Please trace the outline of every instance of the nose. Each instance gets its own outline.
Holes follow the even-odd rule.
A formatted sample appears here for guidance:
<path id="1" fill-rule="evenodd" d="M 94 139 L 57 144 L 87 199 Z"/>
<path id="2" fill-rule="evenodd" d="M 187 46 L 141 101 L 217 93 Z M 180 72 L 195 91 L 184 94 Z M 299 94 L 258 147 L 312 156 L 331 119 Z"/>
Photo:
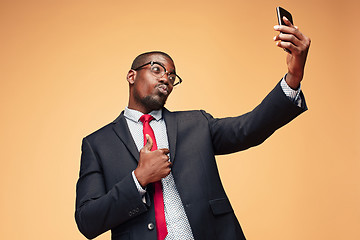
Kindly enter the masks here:
<path id="1" fill-rule="evenodd" d="M 162 77 L 157 80 L 162 84 L 166 85 L 170 95 L 171 91 L 172 93 L 173 85 L 169 79 L 169 77 L 168 73 L 165 73 Z"/>
<path id="2" fill-rule="evenodd" d="M 163 83 L 169 85 L 171 85 L 171 83 L 169 79 L 169 73 L 165 72 L 165 73 L 159 80 Z"/>

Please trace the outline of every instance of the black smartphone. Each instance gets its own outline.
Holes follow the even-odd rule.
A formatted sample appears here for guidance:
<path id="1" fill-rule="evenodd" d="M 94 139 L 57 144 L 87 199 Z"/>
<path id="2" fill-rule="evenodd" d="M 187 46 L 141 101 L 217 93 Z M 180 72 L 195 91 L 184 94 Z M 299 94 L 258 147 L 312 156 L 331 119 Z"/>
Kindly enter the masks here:
<path id="1" fill-rule="evenodd" d="M 279 25 L 286 25 L 283 20 L 283 16 L 285 16 L 293 25 L 293 19 L 291 13 L 286 10 L 285 9 L 281 7 L 278 7 L 276 8 L 278 21 Z"/>
<path id="2" fill-rule="evenodd" d="M 278 23 L 280 25 L 286 25 L 283 20 L 283 16 L 285 16 L 293 25 L 293 20 L 292 15 L 288 11 L 281 7 L 277 7 L 276 9 L 277 13 Z M 291 53 L 291 51 L 287 49 L 284 48 L 284 52 L 285 51 L 289 53 Z"/>

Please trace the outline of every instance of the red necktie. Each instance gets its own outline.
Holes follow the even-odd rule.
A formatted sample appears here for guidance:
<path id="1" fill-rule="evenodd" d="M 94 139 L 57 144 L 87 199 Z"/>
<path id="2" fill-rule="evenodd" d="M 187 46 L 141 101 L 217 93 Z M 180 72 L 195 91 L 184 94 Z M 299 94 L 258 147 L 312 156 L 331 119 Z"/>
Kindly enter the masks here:
<path id="1" fill-rule="evenodd" d="M 154 182 L 154 200 L 155 216 L 157 232 L 157 239 L 159 240 L 164 240 L 168 233 L 167 229 L 166 224 L 164 209 L 164 205 L 161 180 L 160 181 Z M 143 124 L 144 146 L 147 142 L 146 135 L 147 134 L 152 138 L 153 144 L 151 151 L 157 150 L 157 146 L 155 136 L 153 130 L 149 124 L 150 121 L 154 119 L 151 115 L 145 114 L 140 117 L 140 120 Z"/>

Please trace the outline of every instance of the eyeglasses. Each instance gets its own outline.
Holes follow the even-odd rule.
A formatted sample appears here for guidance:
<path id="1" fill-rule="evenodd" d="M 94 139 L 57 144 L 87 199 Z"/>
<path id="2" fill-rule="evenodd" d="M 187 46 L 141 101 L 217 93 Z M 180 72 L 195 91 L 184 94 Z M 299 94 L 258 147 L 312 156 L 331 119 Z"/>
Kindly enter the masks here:
<path id="1" fill-rule="evenodd" d="M 175 86 L 181 83 L 182 81 L 182 79 L 175 73 L 173 73 L 167 72 L 166 68 L 160 63 L 158 62 L 153 61 L 146 63 L 134 69 L 131 69 L 136 71 L 141 69 L 142 68 L 147 65 L 148 65 L 152 66 L 150 68 L 151 73 L 157 78 L 162 78 L 166 73 L 167 75 L 168 79 L 172 86 Z"/>

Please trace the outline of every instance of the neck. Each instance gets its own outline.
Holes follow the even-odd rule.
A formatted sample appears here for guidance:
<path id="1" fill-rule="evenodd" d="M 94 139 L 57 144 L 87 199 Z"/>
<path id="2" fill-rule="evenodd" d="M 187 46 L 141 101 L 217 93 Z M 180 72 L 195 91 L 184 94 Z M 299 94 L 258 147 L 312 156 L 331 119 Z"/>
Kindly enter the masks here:
<path id="1" fill-rule="evenodd" d="M 130 109 L 138 111 L 144 114 L 149 114 L 147 113 L 151 112 L 151 110 L 144 107 L 132 104 L 129 102 L 128 107 Z"/>

